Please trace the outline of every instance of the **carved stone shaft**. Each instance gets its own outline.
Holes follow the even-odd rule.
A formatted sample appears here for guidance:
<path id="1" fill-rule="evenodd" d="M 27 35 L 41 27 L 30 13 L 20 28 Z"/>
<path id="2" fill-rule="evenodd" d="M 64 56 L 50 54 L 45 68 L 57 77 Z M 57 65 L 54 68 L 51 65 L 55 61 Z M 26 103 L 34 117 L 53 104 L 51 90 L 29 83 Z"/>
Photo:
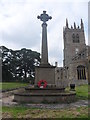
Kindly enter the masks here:
<path id="1" fill-rule="evenodd" d="M 48 64 L 49 66 L 48 59 L 48 51 L 47 38 L 47 26 L 46 22 L 50 19 L 52 19 L 52 17 L 45 13 L 47 12 L 45 11 L 42 12 L 44 13 L 39 16 L 36 17 L 41 20 L 42 22 L 43 20 L 42 27 L 42 45 L 41 58 L 41 65 L 47 65 Z"/>
<path id="2" fill-rule="evenodd" d="M 42 51 L 41 56 L 42 60 L 41 58 L 41 64 L 48 64 L 48 51 L 47 38 L 47 25 L 48 24 L 44 23 L 42 25 Z"/>

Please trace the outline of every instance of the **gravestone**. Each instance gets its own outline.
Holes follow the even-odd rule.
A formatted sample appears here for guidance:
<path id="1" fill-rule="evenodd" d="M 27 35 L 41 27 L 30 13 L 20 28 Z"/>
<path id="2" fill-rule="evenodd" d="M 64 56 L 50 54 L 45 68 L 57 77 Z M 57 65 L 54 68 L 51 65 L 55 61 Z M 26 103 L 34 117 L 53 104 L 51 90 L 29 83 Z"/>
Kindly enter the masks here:
<path id="1" fill-rule="evenodd" d="M 53 18 L 47 14 L 46 15 L 46 11 L 43 11 L 43 14 L 42 14 L 36 18 L 40 19 L 43 23 L 42 24 L 42 42 L 41 57 L 41 62 L 39 67 L 38 65 L 35 69 L 35 86 L 37 86 L 38 81 L 42 80 L 46 80 L 49 87 L 50 86 L 55 86 L 55 66 L 51 66 L 49 62 L 48 61 L 48 50 L 47 35 L 47 23 L 46 22 L 51 19 Z"/>

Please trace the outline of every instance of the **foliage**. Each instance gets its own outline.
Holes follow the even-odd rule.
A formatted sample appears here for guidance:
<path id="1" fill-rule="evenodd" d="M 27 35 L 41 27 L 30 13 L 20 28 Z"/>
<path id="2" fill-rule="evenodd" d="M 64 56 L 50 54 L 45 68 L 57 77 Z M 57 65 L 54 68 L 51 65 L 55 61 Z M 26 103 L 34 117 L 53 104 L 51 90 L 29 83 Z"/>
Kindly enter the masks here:
<path id="1" fill-rule="evenodd" d="M 13 50 L 9 49 L 4 46 L 1 46 L 0 48 L 2 55 L 2 77 L 3 81 L 11 81 L 13 80 L 26 81 L 30 82 L 29 81 L 34 79 L 35 73 L 35 66 L 38 66 L 40 63 L 40 54 L 37 52 L 33 51 L 29 49 L 24 48 L 20 50 Z"/>

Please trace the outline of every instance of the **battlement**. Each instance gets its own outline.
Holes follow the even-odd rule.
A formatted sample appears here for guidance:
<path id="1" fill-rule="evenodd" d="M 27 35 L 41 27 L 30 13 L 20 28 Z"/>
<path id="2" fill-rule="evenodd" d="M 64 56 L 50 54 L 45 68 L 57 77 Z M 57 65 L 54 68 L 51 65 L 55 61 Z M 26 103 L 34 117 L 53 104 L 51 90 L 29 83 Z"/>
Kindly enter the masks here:
<path id="1" fill-rule="evenodd" d="M 72 24 L 70 28 L 69 26 L 67 18 L 66 20 L 66 25 L 63 29 L 63 31 L 68 31 L 66 30 L 70 31 L 74 30 L 73 31 L 79 30 L 77 31 L 84 31 L 84 27 L 82 19 L 81 18 L 81 22 L 80 26 L 78 25 L 77 27 L 75 21 L 73 27 Z"/>

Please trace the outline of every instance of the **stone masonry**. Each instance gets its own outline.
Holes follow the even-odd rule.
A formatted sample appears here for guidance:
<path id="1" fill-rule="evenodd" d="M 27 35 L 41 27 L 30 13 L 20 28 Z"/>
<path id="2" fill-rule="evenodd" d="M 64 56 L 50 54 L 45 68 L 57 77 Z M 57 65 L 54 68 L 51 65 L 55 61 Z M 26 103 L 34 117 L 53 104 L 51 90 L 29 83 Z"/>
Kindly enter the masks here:
<path id="1" fill-rule="evenodd" d="M 52 17 L 45 13 L 47 12 L 45 11 L 42 12 L 44 13 L 37 17 L 37 18 L 41 20 L 42 22 L 43 20 L 42 27 L 42 46 L 41 57 L 41 61 L 40 66 L 36 67 L 35 70 L 35 86 L 37 86 L 38 81 L 42 80 L 46 80 L 49 87 L 50 86 L 55 86 L 55 66 L 51 66 L 48 61 L 48 51 L 47 36 L 47 23 L 46 22 L 50 19 L 52 19 Z"/>
<path id="2" fill-rule="evenodd" d="M 81 24 L 80 26 L 76 26 L 75 21 L 74 23 L 74 27 L 69 28 L 68 21 L 66 18 L 66 25 L 63 29 L 63 33 L 64 47 L 64 55 L 63 66 L 62 68 L 56 67 L 56 71 L 59 71 L 57 72 L 56 73 L 56 83 L 59 87 L 60 83 L 61 82 L 59 82 L 62 77 L 62 80 L 64 84 L 64 86 L 68 84 L 68 85 L 72 83 L 77 85 L 86 84 L 88 83 L 88 79 L 90 81 L 90 53 L 89 55 L 90 51 L 90 46 L 87 46 L 85 43 L 85 42 L 84 25 L 82 19 L 81 20 Z"/>

